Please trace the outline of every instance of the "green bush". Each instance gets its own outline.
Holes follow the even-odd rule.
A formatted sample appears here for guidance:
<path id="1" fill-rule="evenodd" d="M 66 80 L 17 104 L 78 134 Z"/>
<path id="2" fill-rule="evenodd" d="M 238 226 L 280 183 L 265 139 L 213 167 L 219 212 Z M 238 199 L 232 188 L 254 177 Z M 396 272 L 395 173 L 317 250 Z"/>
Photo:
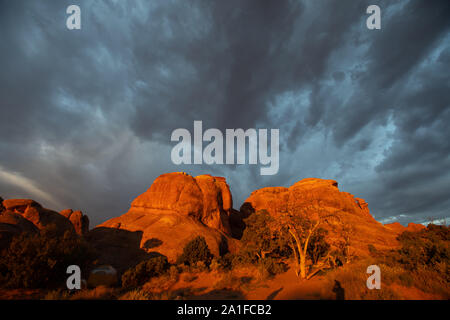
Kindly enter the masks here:
<path id="1" fill-rule="evenodd" d="M 142 262 L 134 267 L 127 270 L 122 276 L 122 287 L 126 288 L 137 287 L 142 285 L 153 277 L 161 275 L 165 273 L 169 269 L 170 265 L 166 257 L 164 256 L 158 256 Z"/>
<path id="2" fill-rule="evenodd" d="M 204 262 L 206 266 L 209 266 L 213 256 L 211 253 L 204 237 L 198 236 L 186 244 L 181 255 L 177 258 L 177 264 L 194 265 L 200 261 Z"/>
<path id="3" fill-rule="evenodd" d="M 91 264 L 95 257 L 95 252 L 82 238 L 68 231 L 62 236 L 58 236 L 50 229 L 45 229 L 38 233 L 23 233 L 13 238 L 9 246 L 2 251 L 0 258 L 0 282 L 3 287 L 16 288 L 50 288 L 64 286 L 67 278 L 66 270 L 69 265 L 78 265 L 83 271 Z"/>

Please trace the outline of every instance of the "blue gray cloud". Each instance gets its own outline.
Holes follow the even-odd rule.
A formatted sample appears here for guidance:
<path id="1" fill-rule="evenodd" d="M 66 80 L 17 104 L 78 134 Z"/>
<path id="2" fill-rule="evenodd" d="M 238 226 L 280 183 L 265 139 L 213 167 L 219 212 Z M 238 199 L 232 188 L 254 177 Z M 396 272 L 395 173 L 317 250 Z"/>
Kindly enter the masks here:
<path id="1" fill-rule="evenodd" d="M 424 222 L 430 217 L 448 217 L 450 180 L 450 18 L 450 3 L 446 1 L 405 0 L 389 1 L 155 1 L 0 1 L 0 196 L 5 197 L 31 197 L 54 209 L 72 208 L 84 210 L 95 224 L 125 212 L 133 198 L 147 189 L 159 174 L 172 171 L 186 171 L 194 175 L 204 173 L 226 176 L 233 192 L 235 207 L 239 207 L 252 190 L 265 186 L 288 185 L 308 176 L 339 180 L 341 188 L 367 200 L 372 213 L 381 221 Z M 193 120 L 202 120 L 205 128 L 280 128 L 280 172 L 274 176 L 259 176 L 259 166 L 174 166 L 170 160 L 170 134 L 176 127 L 192 130 Z M 82 9 L 82 30 L 66 30 L 66 7 L 77 3 Z M 382 30 L 367 30 L 365 9 L 371 4 L 378 4 L 382 11 Z"/>

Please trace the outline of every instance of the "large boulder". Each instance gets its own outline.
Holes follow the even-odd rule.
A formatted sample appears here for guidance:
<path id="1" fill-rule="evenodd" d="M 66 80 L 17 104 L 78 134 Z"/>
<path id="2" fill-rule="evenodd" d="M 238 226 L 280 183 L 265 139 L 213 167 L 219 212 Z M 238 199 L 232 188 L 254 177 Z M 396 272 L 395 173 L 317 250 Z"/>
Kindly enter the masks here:
<path id="1" fill-rule="evenodd" d="M 40 204 L 33 200 L 29 199 L 7 199 L 2 201 L 3 205 L 4 206 L 6 210 L 23 213 L 28 207 L 39 208 L 43 208 Z"/>
<path id="2" fill-rule="evenodd" d="M 207 175 L 199 176 L 195 178 L 185 173 L 168 173 L 158 177 L 147 191 L 136 198 L 131 204 L 129 211 L 120 217 L 110 219 L 97 227 L 103 228 L 118 229 L 133 232 L 141 232 L 140 248 L 148 252 L 157 252 L 166 256 L 173 263 L 187 243 L 197 236 L 203 236 L 213 254 L 218 255 L 235 246 L 229 236 L 231 232 L 229 218 L 232 208 L 232 200 L 229 188 L 224 179 Z"/>
<path id="3" fill-rule="evenodd" d="M 8 246 L 13 237 L 23 232 L 28 232 L 33 233 L 38 231 L 37 227 L 31 222 L 26 219 L 21 215 L 17 213 L 8 210 L 0 211 L 0 250 Z"/>
<path id="4" fill-rule="evenodd" d="M 161 175 L 157 178 L 148 190 L 136 198 L 131 204 L 131 208 L 151 209 L 172 211 L 195 218 L 200 220 L 203 213 L 203 198 L 201 190 L 193 177 L 184 173 L 169 173 Z"/>
<path id="5" fill-rule="evenodd" d="M 53 227 L 56 233 L 62 235 L 67 231 L 72 232 L 76 232 L 72 224 L 68 219 L 56 212 L 42 207 L 40 204 L 33 200 L 29 199 L 8 199 L 2 201 L 5 210 L 19 215 L 33 224 L 37 229 L 41 230 L 48 227 Z"/>
<path id="6" fill-rule="evenodd" d="M 375 220 L 370 213 L 366 201 L 360 198 L 356 198 L 349 193 L 339 191 L 337 181 L 312 178 L 300 180 L 289 188 L 281 187 L 274 187 L 264 188 L 254 191 L 241 207 L 241 212 L 245 217 L 261 210 L 266 210 L 275 218 L 286 212 L 297 214 L 304 214 L 316 217 L 327 218 L 322 226 L 329 231 L 328 239 L 332 245 L 336 245 L 343 240 L 344 230 L 350 230 L 350 246 L 354 254 L 361 255 L 368 254 L 368 245 L 372 244 L 378 249 L 388 249 L 397 246 L 396 233 Z"/>
<path id="7" fill-rule="evenodd" d="M 227 234 L 231 234 L 229 223 L 229 217 L 232 207 L 232 199 L 230 190 L 224 178 L 220 177 L 214 177 L 210 175 L 201 175 L 194 178 L 188 174 L 175 172 L 164 174 L 158 177 L 147 191 L 136 198 L 131 205 L 132 208 L 149 210 L 150 209 L 171 211 L 176 212 L 182 215 L 191 217 L 201 222 L 206 225 L 222 231 Z"/>
<path id="8" fill-rule="evenodd" d="M 112 265 L 120 273 L 144 260 L 150 259 L 151 255 L 141 248 L 142 237 L 143 231 L 138 231 L 134 232 L 118 228 L 104 227 L 97 227 L 89 231 L 89 232 L 86 236 L 87 241 L 93 246 L 97 255 L 96 265 Z"/>
<path id="9" fill-rule="evenodd" d="M 91 271 L 87 283 L 88 287 L 94 288 L 100 286 L 105 286 L 110 287 L 115 286 L 118 282 L 118 277 L 117 270 L 113 267 L 109 265 L 103 265 L 96 268 Z"/>
<path id="10" fill-rule="evenodd" d="M 202 200 L 203 211 L 200 220 L 205 224 L 210 227 L 220 230 L 229 235 L 231 234 L 231 230 L 229 220 L 230 214 L 232 207 L 232 200 L 231 193 L 227 184 L 226 183 L 224 178 L 218 177 L 213 177 L 210 175 L 201 175 L 194 178 L 202 193 L 203 201 Z"/>

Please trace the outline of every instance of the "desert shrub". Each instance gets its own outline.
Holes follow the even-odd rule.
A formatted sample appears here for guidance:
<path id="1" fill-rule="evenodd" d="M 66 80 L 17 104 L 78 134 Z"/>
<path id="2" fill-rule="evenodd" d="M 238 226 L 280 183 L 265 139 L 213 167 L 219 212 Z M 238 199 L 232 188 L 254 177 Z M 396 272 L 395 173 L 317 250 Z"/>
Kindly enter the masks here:
<path id="1" fill-rule="evenodd" d="M 326 274 L 331 284 L 335 280 L 340 282 L 345 290 L 346 299 L 394 299 L 405 298 L 401 290 L 395 291 L 395 283 L 403 286 L 416 288 L 425 293 L 430 293 L 446 299 L 450 299 L 450 285 L 449 252 L 450 234 L 449 227 L 429 225 L 426 229 L 416 232 L 405 232 L 398 237 L 401 247 L 400 249 L 390 251 L 370 250 L 375 257 L 357 261 L 351 265 L 347 265 Z M 367 278 L 365 271 L 367 266 L 375 263 L 381 270 L 381 279 L 382 283 L 381 290 L 368 290 L 364 284 Z"/>
<path id="2" fill-rule="evenodd" d="M 403 232 L 398 238 L 401 248 L 386 255 L 385 260 L 389 261 L 389 265 L 401 268 L 404 272 L 398 272 L 394 275 L 387 274 L 387 279 L 393 282 L 397 277 L 397 281 L 406 286 L 413 286 L 423 291 L 440 295 L 445 298 L 450 298 L 450 228 L 446 226 L 441 226 L 430 224 L 427 228 L 417 232 Z"/>
<path id="3" fill-rule="evenodd" d="M 416 232 L 405 232 L 398 237 L 401 247 L 400 249 L 390 251 L 370 250 L 373 257 L 356 261 L 350 265 L 328 272 L 326 276 L 330 288 L 335 280 L 340 282 L 345 291 L 345 299 L 403 299 L 408 298 L 408 293 L 398 289 L 397 285 L 416 288 L 424 293 L 430 293 L 444 299 L 450 299 L 450 284 L 449 251 L 450 236 L 449 227 L 429 225 L 426 229 Z M 367 278 L 366 267 L 373 264 L 378 265 L 381 270 L 381 290 L 368 290 L 364 284 Z"/>
<path id="4" fill-rule="evenodd" d="M 242 285 L 240 278 L 235 275 L 234 275 L 232 271 L 230 271 L 222 274 L 220 279 L 214 283 L 213 288 L 217 290 L 228 289 L 240 289 Z"/>
<path id="5" fill-rule="evenodd" d="M 178 268 L 174 265 L 170 266 L 170 267 L 168 271 L 168 274 L 171 280 L 173 280 L 177 281 L 179 277 L 179 272 Z"/>
<path id="6" fill-rule="evenodd" d="M 149 300 L 150 298 L 150 297 L 147 292 L 144 291 L 139 289 L 134 289 L 132 290 L 127 292 L 121 296 L 120 295 L 119 300 Z"/>
<path id="7" fill-rule="evenodd" d="M 328 272 L 325 277 L 327 285 L 323 286 L 322 297 L 329 299 L 336 299 L 337 297 L 332 289 L 337 281 L 343 289 L 343 295 L 346 300 L 385 300 L 400 299 L 401 297 L 391 289 L 386 278 L 387 273 L 393 274 L 397 271 L 386 269 L 386 266 L 380 265 L 382 281 L 381 288 L 380 290 L 371 290 L 366 287 L 367 275 L 366 270 L 368 266 L 377 263 L 372 259 L 365 259 L 356 261 L 351 264 L 346 264 L 342 267 Z"/>
<path id="8" fill-rule="evenodd" d="M 330 249 L 330 245 L 326 242 L 325 237 L 327 235 L 328 231 L 322 228 L 320 228 L 311 236 L 310 241 L 307 250 L 307 254 L 308 256 L 311 260 L 313 264 L 317 264 L 317 263 L 320 259 L 321 258 L 325 257 L 328 252 Z"/>
<path id="9" fill-rule="evenodd" d="M 251 263 L 264 258 L 266 254 L 268 254 L 275 250 L 277 246 L 274 235 L 270 228 L 270 225 L 274 220 L 266 210 L 261 210 L 244 219 L 246 226 L 241 241 L 246 244 L 242 249 L 240 255 L 242 255 L 244 259 Z"/>
<path id="10" fill-rule="evenodd" d="M 158 256 L 142 262 L 135 266 L 127 270 L 122 276 L 122 286 L 126 288 L 133 287 L 137 287 L 143 284 L 153 277 L 161 275 L 168 270 L 169 266 L 170 266 L 166 257 L 164 256 Z"/>
<path id="11" fill-rule="evenodd" d="M 115 298 L 115 289 L 104 286 L 99 286 L 93 289 L 85 289 L 73 291 L 60 289 L 48 292 L 45 296 L 43 300 L 109 300 Z"/>
<path id="12" fill-rule="evenodd" d="M 446 272 L 450 263 L 450 228 L 445 226 L 430 225 L 427 228 L 418 232 L 403 232 L 398 238 L 402 246 L 398 253 L 398 261 L 407 268 L 413 270 L 417 270 L 422 267 L 429 268 L 439 272 Z M 450 280 L 450 275 L 448 275 L 448 280 Z"/>
<path id="13" fill-rule="evenodd" d="M 378 255 L 378 251 L 377 250 L 374 246 L 373 244 L 369 244 L 368 247 L 369 252 L 372 257 L 376 257 Z"/>
<path id="14" fill-rule="evenodd" d="M 189 265 L 183 264 L 178 264 L 180 265 L 176 265 L 177 269 L 178 269 L 179 273 L 187 273 L 191 272 L 191 269 Z"/>
<path id="15" fill-rule="evenodd" d="M 231 270 L 233 266 L 233 260 L 235 257 L 236 256 L 230 253 L 226 253 L 226 254 L 222 256 L 218 259 L 219 267 L 222 270 Z"/>
<path id="16" fill-rule="evenodd" d="M 71 294 L 70 300 L 107 300 L 116 299 L 116 290 L 113 288 L 108 287 L 104 286 L 99 286 L 97 287 L 92 289 L 88 289 L 78 290 L 72 295 Z"/>
<path id="17" fill-rule="evenodd" d="M 228 252 L 224 255 L 219 257 L 214 257 L 211 262 L 210 266 L 210 270 L 215 271 L 228 271 L 232 269 L 233 265 L 233 260 L 236 256 Z"/>
<path id="18" fill-rule="evenodd" d="M 211 262 L 210 266 L 209 266 L 211 271 L 220 271 L 220 267 L 219 260 L 218 258 L 214 257 Z"/>
<path id="19" fill-rule="evenodd" d="M 71 296 L 71 294 L 69 290 L 66 290 L 58 289 L 49 292 L 45 295 L 43 299 L 46 300 L 68 300 Z"/>
<path id="20" fill-rule="evenodd" d="M 208 267 L 212 259 L 212 255 L 206 242 L 205 238 L 201 236 L 198 236 L 186 244 L 181 255 L 177 258 L 177 264 L 194 265 L 200 261 L 204 262 Z"/>
<path id="21" fill-rule="evenodd" d="M 179 278 L 172 278 L 169 273 L 170 272 L 168 272 L 164 274 L 164 275 L 152 278 L 143 285 L 141 289 L 149 295 L 155 294 L 157 293 L 161 293 L 165 291 L 169 291 L 177 282 Z"/>
<path id="22" fill-rule="evenodd" d="M 238 254 L 234 255 L 231 260 L 231 269 L 233 269 L 239 267 L 251 265 L 254 266 L 258 265 L 258 259 L 253 255 L 249 252 L 244 249 L 241 249 Z"/>
<path id="23" fill-rule="evenodd" d="M 193 264 L 190 265 L 190 271 L 196 273 L 207 271 L 209 271 L 209 268 L 204 261 L 198 261 Z"/>
<path id="24" fill-rule="evenodd" d="M 250 215 L 245 221 L 246 227 L 243 233 L 241 240 L 245 244 L 236 255 L 225 255 L 222 260 L 225 269 L 229 269 L 233 267 L 248 265 L 253 265 L 259 267 L 261 272 L 266 270 L 265 264 L 271 265 L 275 258 L 289 257 L 293 252 L 289 247 L 287 240 L 275 225 L 276 222 L 266 210 L 261 210 Z"/>
<path id="25" fill-rule="evenodd" d="M 425 292 L 436 294 L 440 295 L 443 299 L 450 300 L 450 283 L 448 279 L 450 273 L 449 270 L 444 274 L 437 272 L 429 268 L 423 268 L 410 272 L 413 279 L 413 286 Z"/>
<path id="26" fill-rule="evenodd" d="M 400 274 L 398 280 L 399 278 L 400 283 L 405 286 L 409 287 L 413 286 L 414 282 L 414 279 L 410 272 L 404 272 Z"/>
<path id="27" fill-rule="evenodd" d="M 2 286 L 12 288 L 51 288 L 64 285 L 67 277 L 66 270 L 69 265 L 78 265 L 82 270 L 86 269 L 91 264 L 95 257 L 95 252 L 84 240 L 75 234 L 67 232 L 62 236 L 57 236 L 50 228 L 42 230 L 38 233 L 23 233 L 13 238 L 9 246 L 1 252 L 0 261 L 0 266 L 1 282 Z"/>
<path id="28" fill-rule="evenodd" d="M 402 266 L 397 263 L 398 264 L 392 264 L 388 265 L 384 263 L 379 263 L 377 264 L 380 268 L 382 279 L 382 283 L 385 284 L 390 284 L 396 282 L 405 271 L 402 267 Z"/>
<path id="29" fill-rule="evenodd" d="M 261 262 L 262 266 L 267 272 L 270 276 L 273 276 L 282 273 L 287 272 L 288 268 L 287 264 L 278 261 L 270 257 L 266 257 L 268 258 L 264 258 Z"/>

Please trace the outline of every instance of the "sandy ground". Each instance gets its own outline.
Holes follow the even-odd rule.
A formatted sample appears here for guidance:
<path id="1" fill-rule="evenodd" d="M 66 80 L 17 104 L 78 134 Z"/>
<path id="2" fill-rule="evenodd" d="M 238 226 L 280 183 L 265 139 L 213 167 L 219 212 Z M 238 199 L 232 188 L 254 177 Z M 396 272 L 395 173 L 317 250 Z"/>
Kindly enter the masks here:
<path id="1" fill-rule="evenodd" d="M 241 270 L 233 272 L 233 277 L 240 280 L 233 283 L 227 288 L 223 288 L 220 284 L 220 280 L 224 275 L 213 272 L 198 274 L 194 280 L 187 281 L 183 280 L 184 276 L 182 275 L 180 280 L 169 289 L 175 291 L 184 292 L 183 296 L 189 299 L 247 299 L 251 300 L 304 299 L 311 299 L 315 300 L 320 299 L 335 299 L 336 297 L 331 288 L 328 288 L 328 282 L 322 277 L 318 277 L 308 280 L 300 280 L 296 275 L 292 268 L 286 272 L 277 276 L 272 279 L 261 282 L 251 275 L 248 270 Z"/>
<path id="2" fill-rule="evenodd" d="M 178 281 L 175 279 L 171 280 L 155 278 L 154 288 L 157 288 L 159 292 L 170 292 L 170 295 L 160 298 L 165 299 L 177 299 L 175 298 L 194 300 L 200 299 L 205 300 L 233 300 L 237 299 L 256 300 L 308 300 L 333 299 L 337 298 L 329 279 L 322 276 L 316 276 L 309 280 L 300 280 L 296 275 L 294 269 L 290 268 L 287 272 L 278 275 L 271 279 L 262 281 L 255 276 L 256 269 L 238 269 L 229 274 L 215 272 L 185 273 L 180 275 Z M 402 298 L 408 300 L 443 299 L 437 295 L 426 293 L 414 287 L 405 287 L 395 283 L 388 286 L 393 290 L 401 293 Z M 0 300 L 17 299 L 42 299 L 45 294 L 40 290 L 8 290 L 0 289 Z"/>

